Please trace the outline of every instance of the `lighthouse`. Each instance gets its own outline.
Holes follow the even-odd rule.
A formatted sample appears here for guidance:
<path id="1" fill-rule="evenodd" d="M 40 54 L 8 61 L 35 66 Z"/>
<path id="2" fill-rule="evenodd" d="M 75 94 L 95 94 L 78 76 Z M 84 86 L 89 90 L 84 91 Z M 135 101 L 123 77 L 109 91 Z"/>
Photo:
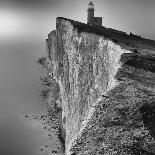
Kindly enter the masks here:
<path id="1" fill-rule="evenodd" d="M 87 19 L 87 24 L 93 25 L 94 12 L 95 10 L 94 5 L 92 1 L 90 1 L 88 5 L 88 9 L 87 12 L 88 10 Z"/>
<path id="2" fill-rule="evenodd" d="M 91 0 L 88 5 L 87 14 L 87 24 L 91 25 L 95 25 L 102 26 L 102 17 L 94 17 L 94 13 L 95 9 L 94 4 Z"/>

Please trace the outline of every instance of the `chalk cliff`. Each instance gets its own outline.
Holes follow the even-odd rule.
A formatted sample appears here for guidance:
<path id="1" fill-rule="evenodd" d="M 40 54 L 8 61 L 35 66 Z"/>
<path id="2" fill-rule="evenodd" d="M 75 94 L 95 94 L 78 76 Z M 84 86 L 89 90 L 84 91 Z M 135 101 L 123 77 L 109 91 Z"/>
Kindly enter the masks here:
<path id="1" fill-rule="evenodd" d="M 155 48 L 155 42 L 147 39 L 132 35 L 128 35 L 123 32 L 98 26 L 93 27 L 86 24 L 63 18 L 57 18 L 56 23 L 56 31 L 52 31 L 48 36 L 47 42 L 47 56 L 44 58 L 40 58 L 39 62 L 45 67 L 45 74 L 43 79 L 43 87 L 42 94 L 48 104 L 50 116 L 57 122 L 60 133 L 60 141 L 66 146 L 64 147 L 66 155 L 141 155 L 139 154 L 148 155 L 155 154 L 155 104 L 153 98 L 154 94 Z"/>

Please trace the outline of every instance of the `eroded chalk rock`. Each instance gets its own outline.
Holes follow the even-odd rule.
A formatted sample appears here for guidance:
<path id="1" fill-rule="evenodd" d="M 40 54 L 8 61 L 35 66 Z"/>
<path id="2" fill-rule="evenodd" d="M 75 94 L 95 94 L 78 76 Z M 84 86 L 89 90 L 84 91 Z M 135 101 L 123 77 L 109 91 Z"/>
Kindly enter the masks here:
<path id="1" fill-rule="evenodd" d="M 47 40 L 47 56 L 45 65 L 47 78 L 52 81 L 48 88 L 49 90 L 47 98 L 47 102 L 50 108 L 55 110 L 54 115 L 57 119 L 62 132 L 62 136 L 65 141 L 65 149 L 66 155 L 97 155 L 101 154 L 108 155 L 124 155 L 155 154 L 154 130 L 155 114 L 155 107 L 153 99 L 154 93 L 154 79 L 155 75 L 154 56 L 155 46 L 152 45 L 153 41 L 142 39 L 136 40 L 138 49 L 135 51 L 133 48 L 133 38 L 129 38 L 126 34 L 117 33 L 104 27 L 93 27 L 85 24 L 62 18 L 57 18 L 57 30 L 50 33 Z"/>

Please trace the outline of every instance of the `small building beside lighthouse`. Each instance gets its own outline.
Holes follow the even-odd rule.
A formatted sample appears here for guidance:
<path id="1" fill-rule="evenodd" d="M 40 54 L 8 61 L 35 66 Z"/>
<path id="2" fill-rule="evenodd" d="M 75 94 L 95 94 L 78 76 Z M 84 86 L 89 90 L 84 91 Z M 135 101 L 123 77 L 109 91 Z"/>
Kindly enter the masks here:
<path id="1" fill-rule="evenodd" d="M 91 25 L 95 25 L 102 26 L 102 17 L 94 17 L 94 13 L 95 9 L 94 5 L 92 1 L 90 1 L 88 5 L 87 14 L 87 24 Z"/>

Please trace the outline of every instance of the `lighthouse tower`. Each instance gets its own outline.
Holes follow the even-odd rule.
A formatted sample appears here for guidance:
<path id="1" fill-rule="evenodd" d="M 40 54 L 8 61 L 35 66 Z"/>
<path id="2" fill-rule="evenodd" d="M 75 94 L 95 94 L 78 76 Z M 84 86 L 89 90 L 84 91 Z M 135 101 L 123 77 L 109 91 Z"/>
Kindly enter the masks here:
<path id="1" fill-rule="evenodd" d="M 94 17 L 94 12 L 95 10 L 93 2 L 90 0 L 89 5 L 88 3 L 87 16 L 87 24 L 91 25 L 102 26 L 102 17 Z"/>
<path id="2" fill-rule="evenodd" d="M 93 25 L 94 12 L 95 10 L 94 5 L 92 1 L 90 1 L 88 5 L 88 9 L 87 12 L 88 10 L 87 20 L 87 24 Z"/>

